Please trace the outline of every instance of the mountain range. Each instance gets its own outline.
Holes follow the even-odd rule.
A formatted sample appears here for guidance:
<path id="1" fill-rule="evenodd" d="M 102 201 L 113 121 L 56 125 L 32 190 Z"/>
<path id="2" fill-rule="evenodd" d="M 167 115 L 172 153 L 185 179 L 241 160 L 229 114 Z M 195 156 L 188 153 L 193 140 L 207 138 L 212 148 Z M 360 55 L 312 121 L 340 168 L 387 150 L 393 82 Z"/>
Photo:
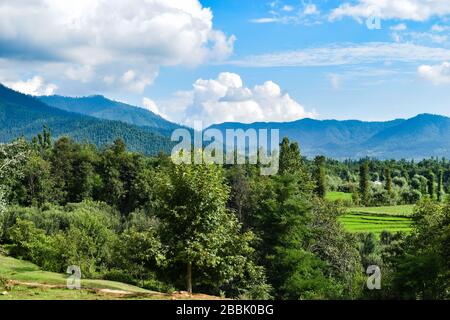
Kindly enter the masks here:
<path id="1" fill-rule="evenodd" d="M 174 144 L 166 134 L 161 133 L 160 127 L 138 126 L 124 122 L 101 119 L 52 107 L 44 103 L 37 98 L 16 92 L 0 84 L 0 142 L 7 142 L 20 137 L 30 139 L 42 131 L 44 124 L 50 129 L 54 138 L 68 136 L 79 142 L 89 142 L 101 147 L 110 144 L 117 138 L 123 138 L 130 150 L 152 155 L 156 154 L 161 151 L 169 153 Z M 163 131 L 168 131 L 171 124 L 162 127 Z M 160 122 L 165 123 L 165 120 Z"/>
<path id="2" fill-rule="evenodd" d="M 250 124 L 232 123 L 225 123 L 211 126 L 211 128 L 219 129 L 223 134 L 228 129 L 276 129 L 280 130 L 280 137 L 287 137 L 292 141 L 298 142 L 302 150 L 302 154 L 309 157 L 317 155 L 324 155 L 338 159 L 371 157 L 383 159 L 420 159 L 432 157 L 450 157 L 450 118 L 438 115 L 426 114 L 422 114 L 409 119 L 399 119 L 383 122 L 366 122 L 354 120 L 341 121 L 333 120 L 322 120 L 304 119 L 292 122 L 276 123 L 254 123 Z"/>
<path id="3" fill-rule="evenodd" d="M 130 124 L 142 127 L 149 127 L 165 135 L 170 135 L 173 130 L 180 126 L 168 121 L 148 110 L 108 99 L 100 95 L 85 97 L 77 97 L 79 98 L 58 96 L 42 96 L 37 99 L 48 105 L 69 112 L 78 113 L 91 116 L 96 118 L 115 121 L 119 121 Z"/>
<path id="4" fill-rule="evenodd" d="M 123 138 L 131 150 L 148 154 L 155 154 L 161 151 L 169 153 L 174 144 L 170 139 L 171 132 L 180 126 L 164 119 L 148 110 L 108 99 L 102 96 L 79 97 L 79 98 L 56 96 L 34 97 L 19 93 L 0 85 L 0 142 L 6 142 L 21 136 L 30 138 L 42 130 L 43 125 L 47 125 L 52 131 L 54 137 L 69 136 L 78 141 L 88 141 L 100 146 L 106 145 L 119 137 Z M 450 118 L 444 116 L 428 114 L 422 114 L 409 119 L 399 119 L 383 122 L 367 122 L 355 120 L 344 121 L 303 119 L 291 122 L 262 122 L 249 124 L 235 123 L 224 123 L 210 126 L 225 133 L 226 129 L 279 129 L 281 138 L 286 136 L 292 141 L 299 142 L 303 155 L 312 157 L 319 154 L 339 159 L 368 157 L 401 159 L 420 159 L 433 157 L 450 157 Z"/>

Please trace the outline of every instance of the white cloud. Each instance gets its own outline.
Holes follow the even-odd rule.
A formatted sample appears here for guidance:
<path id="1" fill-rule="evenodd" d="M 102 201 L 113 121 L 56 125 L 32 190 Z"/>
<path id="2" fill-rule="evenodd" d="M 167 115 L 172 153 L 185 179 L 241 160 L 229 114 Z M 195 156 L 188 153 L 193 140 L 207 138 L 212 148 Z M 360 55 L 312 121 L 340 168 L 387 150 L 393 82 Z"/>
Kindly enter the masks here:
<path id="1" fill-rule="evenodd" d="M 390 27 L 391 30 L 396 31 L 403 31 L 407 29 L 407 28 L 406 24 L 402 23 L 395 25 Z"/>
<path id="2" fill-rule="evenodd" d="M 428 61 L 439 61 L 447 60 L 450 55 L 450 49 L 422 46 L 409 43 L 361 43 L 363 44 L 335 45 L 325 47 L 311 48 L 302 50 L 260 55 L 249 56 L 241 60 L 234 61 L 230 61 L 231 64 L 250 67 L 295 67 L 328 66 L 351 65 L 385 62 L 401 62 L 412 63 Z"/>
<path id="3" fill-rule="evenodd" d="M 10 88 L 14 90 L 25 94 L 37 96 L 40 95 L 53 95 L 58 88 L 55 84 L 48 83 L 48 85 L 43 78 L 39 76 L 36 76 L 26 81 L 10 82 L 6 82 L 5 85 Z"/>
<path id="4" fill-rule="evenodd" d="M 317 9 L 316 5 L 312 4 L 309 4 L 305 6 L 303 13 L 306 15 L 312 15 L 319 14 L 319 10 Z"/>
<path id="5" fill-rule="evenodd" d="M 104 86 L 108 84 L 118 86 L 124 82 L 118 81 L 103 81 L 106 77 L 119 79 L 126 71 L 135 70 L 137 82 L 132 85 L 126 83 L 126 88 L 137 91 L 152 83 L 157 74 L 159 66 L 176 65 L 193 66 L 207 62 L 226 58 L 232 53 L 235 37 L 228 37 L 221 31 L 213 28 L 213 15 L 210 9 L 203 7 L 199 0 L 133 0 L 129 1 L 117 0 L 28 0 L 26 1 L 0 1 L 0 58 L 8 59 L 10 64 L 20 65 L 25 62 L 38 61 L 41 67 L 46 65 L 48 69 L 55 68 L 55 64 L 66 72 L 59 72 L 59 76 L 65 76 L 65 80 L 79 81 L 84 83 L 97 82 Z"/>
<path id="6" fill-rule="evenodd" d="M 152 112 L 165 118 L 167 118 L 167 116 L 159 110 L 159 108 L 156 103 L 152 99 L 145 97 L 142 99 L 143 108 Z"/>
<path id="7" fill-rule="evenodd" d="M 436 32 L 444 32 L 450 30 L 450 26 L 444 26 L 436 24 L 431 27 L 431 31 Z"/>
<path id="8" fill-rule="evenodd" d="M 271 23 L 279 22 L 279 19 L 277 18 L 272 18 L 266 17 L 268 18 L 263 18 L 251 19 L 250 22 L 258 24 L 262 24 Z"/>
<path id="9" fill-rule="evenodd" d="M 450 84 L 450 62 L 443 62 L 442 64 L 436 65 L 422 65 L 418 68 L 418 72 L 420 76 L 436 85 L 445 84 Z"/>
<path id="10" fill-rule="evenodd" d="M 316 25 L 321 23 L 323 19 L 320 15 L 320 11 L 316 5 L 314 4 L 299 3 L 298 5 L 287 5 L 283 4 L 279 1 L 274 1 L 269 3 L 270 9 L 265 17 L 255 19 L 251 19 L 250 22 L 259 24 L 268 23 L 295 24 L 308 25 L 306 26 Z"/>
<path id="11" fill-rule="evenodd" d="M 395 19 L 419 21 L 425 21 L 435 16 L 442 17 L 450 14 L 450 1 L 446 0 L 364 0 L 358 0 L 356 4 L 346 2 L 335 9 L 334 9 L 330 15 L 330 20 L 335 20 L 347 16 L 357 19 L 365 18 L 373 16 L 377 16 L 383 19 Z"/>
<path id="12" fill-rule="evenodd" d="M 193 91 L 179 92 L 173 100 L 159 103 L 159 109 L 173 121 L 190 125 L 197 120 L 201 120 L 207 126 L 214 123 L 229 122 L 241 122 L 248 123 L 260 121 L 291 121 L 306 117 L 315 117 L 315 112 L 306 112 L 303 106 L 291 98 L 289 94 L 282 91 L 276 83 L 269 81 L 251 88 L 244 86 L 241 78 L 238 74 L 230 73 L 222 73 L 215 79 L 198 79 L 193 85 Z"/>

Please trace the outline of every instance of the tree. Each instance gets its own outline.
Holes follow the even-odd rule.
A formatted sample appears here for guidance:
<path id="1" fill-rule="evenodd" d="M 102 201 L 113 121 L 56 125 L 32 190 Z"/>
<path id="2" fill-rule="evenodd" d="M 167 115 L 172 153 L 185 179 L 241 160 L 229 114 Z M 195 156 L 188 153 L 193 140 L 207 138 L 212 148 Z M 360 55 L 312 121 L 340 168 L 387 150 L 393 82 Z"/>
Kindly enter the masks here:
<path id="1" fill-rule="evenodd" d="M 385 184 L 385 188 L 389 195 L 393 194 L 392 193 L 392 179 L 391 172 L 389 168 L 386 168 L 384 172 Z"/>
<path id="2" fill-rule="evenodd" d="M 23 165 L 27 159 L 29 154 L 29 148 L 27 144 L 24 139 L 20 139 L 16 141 L 9 144 L 4 144 L 0 143 L 0 215 L 6 208 L 7 201 L 6 200 L 7 192 L 5 183 L 20 177 L 22 175 L 22 171 Z"/>
<path id="3" fill-rule="evenodd" d="M 434 199 L 435 197 L 435 175 L 431 169 L 428 173 L 428 193 L 431 199 Z"/>
<path id="4" fill-rule="evenodd" d="M 250 187 L 248 179 L 245 174 L 245 170 L 240 166 L 237 165 L 233 168 L 229 170 L 229 176 L 231 190 L 229 204 L 231 208 L 235 210 L 240 223 L 246 225 L 248 221 L 248 218 L 245 214 L 248 208 L 250 193 Z"/>
<path id="5" fill-rule="evenodd" d="M 443 199 L 443 171 L 441 170 L 439 170 L 438 177 L 438 185 L 437 194 L 438 200 L 440 203 Z"/>
<path id="6" fill-rule="evenodd" d="M 360 165 L 360 180 L 359 189 L 361 197 L 361 200 L 364 205 L 368 205 L 369 201 L 370 191 L 369 170 L 369 164 L 367 160 Z"/>
<path id="7" fill-rule="evenodd" d="M 394 273 L 392 282 L 393 286 L 393 295 L 395 298 L 432 300 L 439 299 L 450 299 L 450 283 L 449 261 L 450 253 L 450 202 L 442 204 L 430 199 L 424 199 L 417 204 L 414 215 L 413 231 L 409 237 L 405 241 L 402 254 L 391 257 L 391 263 L 394 269 Z"/>
<path id="8" fill-rule="evenodd" d="M 316 184 L 315 188 L 315 192 L 321 199 L 325 198 L 326 192 L 326 182 L 325 161 L 325 157 L 323 156 L 317 156 L 314 161 L 315 165 L 314 179 Z"/>
<path id="9" fill-rule="evenodd" d="M 280 145 L 280 150 L 279 173 L 282 174 L 289 173 L 293 173 L 297 171 L 301 168 L 301 160 L 300 149 L 297 142 L 290 144 L 289 139 L 285 137 Z"/>
<path id="10" fill-rule="evenodd" d="M 51 171 L 51 166 L 49 162 L 45 160 L 37 153 L 33 151 L 24 167 L 23 171 L 25 190 L 26 198 L 25 200 L 27 205 L 32 205 L 41 208 L 46 203 L 51 201 L 54 188 Z"/>
<path id="11" fill-rule="evenodd" d="M 217 288 L 242 274 L 251 262 L 253 250 L 250 245 L 254 235 L 250 232 L 241 233 L 241 227 L 235 215 L 227 210 L 226 205 L 228 200 L 229 190 L 225 183 L 222 169 L 215 165 L 188 165 L 182 164 L 173 167 L 170 172 L 170 181 L 161 196 L 166 204 L 157 213 L 162 225 L 162 240 L 169 248 L 168 257 L 178 271 L 177 265 L 184 265 L 187 291 L 191 293 L 194 285 L 207 285 Z"/>

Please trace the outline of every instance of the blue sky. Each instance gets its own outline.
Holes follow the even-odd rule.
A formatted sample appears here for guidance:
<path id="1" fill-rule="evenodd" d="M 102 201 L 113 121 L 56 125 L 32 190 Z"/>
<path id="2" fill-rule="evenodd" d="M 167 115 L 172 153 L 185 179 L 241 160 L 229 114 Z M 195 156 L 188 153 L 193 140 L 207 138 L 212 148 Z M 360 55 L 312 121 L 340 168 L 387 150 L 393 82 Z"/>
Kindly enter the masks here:
<path id="1" fill-rule="evenodd" d="M 406 0 L 392 1 L 376 0 L 323 1 L 253 0 L 176 0 L 170 5 L 161 1 L 134 0 L 125 8 L 117 1 L 80 1 L 64 0 L 43 19 L 37 18 L 46 5 L 57 3 L 50 0 L 34 0 L 35 8 L 26 16 L 19 12 L 20 5 L 0 5 L 0 36 L 0 81 L 18 90 L 33 94 L 49 94 L 78 95 L 101 94 L 152 110 L 174 121 L 187 123 L 200 119 L 208 124 L 225 121 L 289 121 L 297 118 L 383 120 L 413 116 L 423 112 L 450 115 L 450 0 Z M 19 21 L 29 21 L 28 26 L 19 25 Z M 111 21 L 108 17 L 118 16 L 118 21 Z M 59 47 L 50 51 L 49 46 Z M 44 31 L 61 30 L 53 33 Z"/>

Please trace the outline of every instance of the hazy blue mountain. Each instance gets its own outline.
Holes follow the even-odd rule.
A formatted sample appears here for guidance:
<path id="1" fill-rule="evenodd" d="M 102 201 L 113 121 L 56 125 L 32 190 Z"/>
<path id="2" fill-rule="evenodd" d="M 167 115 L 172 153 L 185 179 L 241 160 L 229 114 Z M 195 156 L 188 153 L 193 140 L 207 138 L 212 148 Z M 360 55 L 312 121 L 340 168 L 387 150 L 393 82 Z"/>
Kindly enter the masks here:
<path id="1" fill-rule="evenodd" d="M 368 156 L 382 158 L 412 158 L 419 159 L 434 156 L 443 157 L 450 157 L 450 118 L 436 115 L 425 114 L 409 119 L 400 119 L 384 122 L 366 122 L 352 120 L 348 121 L 304 119 L 292 122 L 280 123 L 255 123 L 251 124 L 227 123 L 211 126 L 211 128 L 219 129 L 225 134 L 225 129 L 235 129 L 240 128 L 246 130 L 250 128 L 259 129 L 279 129 L 281 138 L 285 136 L 299 143 L 303 154 L 310 157 L 320 154 L 339 159 L 364 157 Z"/>
<path id="2" fill-rule="evenodd" d="M 42 131 L 43 126 L 46 125 L 50 128 L 54 137 L 69 136 L 78 141 L 87 141 L 102 146 L 112 143 L 118 137 L 123 138 L 130 150 L 150 154 L 156 154 L 160 151 L 170 152 L 173 144 L 168 137 L 158 133 L 155 129 L 147 127 L 140 127 L 117 121 L 102 120 L 89 116 L 69 112 L 48 106 L 36 98 L 19 93 L 0 85 L 0 142 L 7 142 L 21 136 L 29 139 Z"/>
<path id="3" fill-rule="evenodd" d="M 96 96 L 82 97 L 45 96 L 38 97 L 40 100 L 50 106 L 70 112 L 73 112 L 88 115 L 96 118 L 123 122 L 139 126 L 143 126 L 153 128 L 167 136 L 168 134 L 180 126 L 168 121 L 148 110 L 108 99 L 103 96 L 97 95 Z"/>

